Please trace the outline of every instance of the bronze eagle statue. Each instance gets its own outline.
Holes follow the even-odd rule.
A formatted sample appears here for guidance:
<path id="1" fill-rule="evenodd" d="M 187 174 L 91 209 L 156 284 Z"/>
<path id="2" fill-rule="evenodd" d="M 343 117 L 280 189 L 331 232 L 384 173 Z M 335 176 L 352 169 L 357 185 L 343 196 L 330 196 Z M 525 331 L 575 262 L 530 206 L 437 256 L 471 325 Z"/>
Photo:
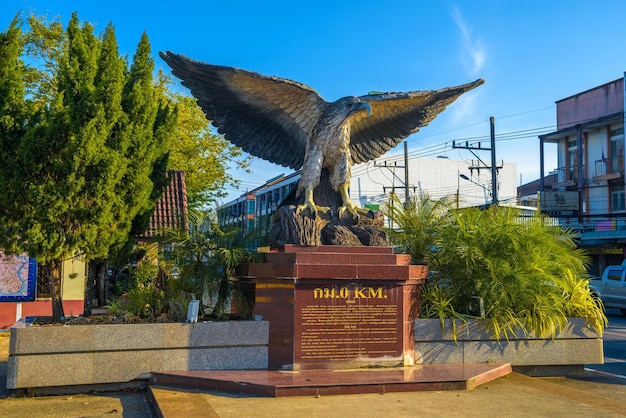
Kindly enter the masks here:
<path id="1" fill-rule="evenodd" d="M 373 94 L 356 97 L 345 97 L 333 102 L 327 102 L 314 89 L 295 81 L 236 68 L 207 64 L 169 51 L 160 53 L 161 58 L 172 68 L 172 72 L 191 92 L 209 120 L 227 140 L 252 155 L 301 172 L 296 194 L 304 197 L 304 203 L 297 208 L 298 212 L 308 208 L 313 216 L 318 211 L 327 212 L 330 208 L 316 205 L 313 197 L 323 169 L 329 170 L 331 187 L 341 195 L 342 205 L 338 209 L 339 218 L 346 210 L 356 217 L 360 209 L 350 201 L 349 192 L 352 165 L 369 161 L 382 155 L 427 124 L 462 94 L 482 84 L 482 79 L 463 85 L 436 90 Z"/>

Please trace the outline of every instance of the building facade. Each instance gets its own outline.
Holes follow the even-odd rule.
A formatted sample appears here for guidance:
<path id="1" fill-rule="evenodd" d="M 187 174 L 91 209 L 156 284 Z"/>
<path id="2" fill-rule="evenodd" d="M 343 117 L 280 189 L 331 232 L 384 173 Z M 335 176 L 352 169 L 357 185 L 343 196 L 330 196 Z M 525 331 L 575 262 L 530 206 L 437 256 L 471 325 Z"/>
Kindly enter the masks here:
<path id="1" fill-rule="evenodd" d="M 542 212 L 558 217 L 561 225 L 572 229 L 579 233 L 580 245 L 591 254 L 593 262 L 589 273 L 600 276 L 606 265 L 621 263 L 624 259 L 624 249 L 626 242 L 626 220 L 624 162 L 625 141 L 624 136 L 624 77 L 560 100 L 556 102 L 557 131 L 540 136 L 540 167 L 542 175 L 539 186 L 539 205 Z M 558 166 L 544 177 L 544 148 L 548 144 L 557 144 Z"/>
<path id="2" fill-rule="evenodd" d="M 52 304 L 49 274 L 50 270 L 24 254 L 16 256 L 7 256 L 0 251 L 0 329 L 7 329 L 14 325 L 21 317 L 52 316 Z M 86 263 L 83 256 L 78 256 L 61 261 L 60 265 L 61 293 L 65 315 L 70 316 L 77 316 L 83 314 L 84 302 L 84 294 L 86 275 Z"/>
<path id="3" fill-rule="evenodd" d="M 299 171 L 288 175 L 283 174 L 268 180 L 264 185 L 243 194 L 239 197 L 221 206 L 218 210 L 218 224 L 222 227 L 234 227 L 240 229 L 244 235 L 252 237 L 250 241 L 251 249 L 260 246 L 270 245 L 266 238 L 272 226 L 272 215 L 280 204 L 297 185 L 299 178 Z"/>

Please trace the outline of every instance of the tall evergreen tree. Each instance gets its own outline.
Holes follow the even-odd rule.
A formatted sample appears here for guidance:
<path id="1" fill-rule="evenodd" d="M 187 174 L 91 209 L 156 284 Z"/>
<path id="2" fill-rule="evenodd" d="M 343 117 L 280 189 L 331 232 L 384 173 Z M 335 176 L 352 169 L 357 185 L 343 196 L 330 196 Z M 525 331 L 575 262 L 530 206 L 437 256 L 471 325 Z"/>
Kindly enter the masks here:
<path id="1" fill-rule="evenodd" d="M 175 115 L 166 104 L 162 87 L 155 84 L 153 78 L 154 62 L 150 55 L 150 46 L 147 35 L 143 33 L 130 68 L 126 75 L 121 102 L 123 116 L 111 135 L 111 145 L 119 155 L 121 164 L 117 170 L 118 177 L 111 198 L 117 208 L 114 213 L 124 212 L 124 218 L 117 218 L 112 224 L 124 233 L 117 239 L 109 239 L 109 248 L 119 251 L 124 243 L 132 244 L 134 236 L 140 235 L 147 227 L 156 203 L 166 186 L 166 172 L 170 138 L 175 128 Z M 109 299 L 107 277 L 108 266 L 105 254 L 99 254 L 91 265 L 96 277 L 99 304 L 104 304 Z"/>
<path id="2" fill-rule="evenodd" d="M 109 23 L 103 36 L 94 84 L 94 93 L 97 118 L 96 128 L 104 140 L 91 150 L 86 150 L 93 159 L 93 164 L 86 168 L 84 175 L 86 182 L 90 187 L 90 194 L 97 197 L 98 207 L 94 207 L 88 214 L 98 222 L 99 227 L 93 231 L 97 234 L 85 251 L 93 260 L 100 260 L 95 266 L 103 266 L 101 270 L 94 273 L 106 274 L 106 259 L 111 248 L 115 249 L 127 241 L 130 225 L 123 199 L 117 195 L 117 186 L 121 181 L 126 168 L 125 147 L 120 138 L 120 132 L 126 119 L 122 106 L 122 95 L 125 78 L 125 61 L 119 56 L 117 42 L 113 26 Z M 87 280 L 85 290 L 85 300 L 84 311 L 88 316 L 91 312 L 96 286 L 94 274 L 89 274 Z"/>
<path id="3" fill-rule="evenodd" d="M 3 168 L 0 172 L 0 224 L 0 248 L 11 251 L 15 251 L 15 241 L 10 238 L 16 235 L 18 226 L 16 215 L 19 211 L 18 203 L 15 198 L 22 192 L 22 184 L 18 181 L 20 168 L 17 159 L 17 147 L 27 128 L 28 116 L 28 107 L 25 100 L 24 67 L 20 58 L 22 51 L 20 39 L 21 31 L 18 20 L 14 19 L 10 25 L 6 33 L 0 33 L 0 158 Z"/>
<path id="4" fill-rule="evenodd" d="M 22 219 L 28 219 L 30 226 L 24 225 L 29 239 L 24 244 L 29 253 L 39 261 L 52 264 L 51 284 L 53 315 L 59 318 L 63 313 L 58 274 L 61 260 L 74 256 L 89 246 L 95 235 L 93 227 L 96 221 L 91 214 L 97 203 L 94 196 L 89 194 L 89 186 L 86 182 L 85 172 L 93 163 L 103 136 L 97 130 L 98 120 L 96 107 L 94 103 L 94 84 L 99 50 L 98 41 L 88 23 L 81 26 L 75 13 L 67 24 L 67 48 L 60 61 L 56 84 L 59 91 L 54 104 L 50 107 L 42 124 L 25 135 L 21 145 L 23 166 L 28 168 L 29 186 L 24 207 L 31 207 L 31 213 Z M 31 158 L 41 150 L 48 150 L 36 159 Z"/>
<path id="5" fill-rule="evenodd" d="M 154 61 L 151 56 L 151 50 L 147 35 L 144 32 L 137 48 L 126 82 L 122 103 L 125 113 L 130 116 L 124 134 L 128 143 L 127 158 L 129 162 L 123 183 L 126 187 L 122 193 L 134 216 L 136 225 L 135 232 L 139 233 L 146 229 L 141 220 L 152 213 L 156 201 L 166 185 L 165 180 L 165 174 L 170 140 L 175 120 L 167 106 L 163 106 L 157 90 L 153 88 L 153 79 Z"/>
<path id="6" fill-rule="evenodd" d="M 61 49 L 48 84 L 55 87 L 55 91 L 48 89 L 37 97 L 49 100 L 40 107 L 42 118 L 21 131 L 13 128 L 13 139 L 10 149 L 3 146 L 2 153 L 12 152 L 19 173 L 0 166 L 0 179 L 12 178 L 22 190 L 9 198 L 16 211 L 2 215 L 14 227 L 4 235 L 2 241 L 16 243 L 11 250 L 26 251 L 42 263 L 51 263 L 52 271 L 57 273 L 60 261 L 82 252 L 88 260 L 106 258 L 112 249 L 118 249 L 128 240 L 131 228 L 142 217 L 150 213 L 164 186 L 169 141 L 174 125 L 173 113 L 162 102 L 152 80 L 153 65 L 147 35 L 142 36 L 131 67 L 127 72 L 125 60 L 119 56 L 113 27 L 109 25 L 100 39 L 94 35 L 94 29 L 89 23 L 81 24 L 75 13 L 68 23 Z M 5 71 L 12 71 L 13 79 L 24 79 L 26 72 L 19 72 L 19 42 L 12 41 L 11 47 L 2 47 L 7 53 Z M 52 282 L 54 316 L 59 317 L 63 315 L 59 281 Z M 23 89 L 16 84 L 12 88 L 15 104 L 24 103 Z M 2 108 L 0 120 L 8 121 L 12 114 Z M 9 75 L 3 78 L 2 87 L 11 85 Z M 12 32 L 4 35 L 2 39 L 16 36 Z M 25 118 L 14 111 L 14 117 Z M 11 109 L 20 107 L 12 104 Z"/>

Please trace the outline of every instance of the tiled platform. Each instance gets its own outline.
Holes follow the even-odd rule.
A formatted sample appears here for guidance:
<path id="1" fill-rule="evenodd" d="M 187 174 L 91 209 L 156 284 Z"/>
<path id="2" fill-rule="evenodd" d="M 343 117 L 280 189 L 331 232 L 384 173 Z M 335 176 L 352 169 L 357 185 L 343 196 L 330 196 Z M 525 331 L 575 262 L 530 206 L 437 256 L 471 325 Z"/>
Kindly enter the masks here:
<path id="1" fill-rule="evenodd" d="M 488 364 L 468 364 L 424 365 L 401 368 L 342 370 L 276 371 L 268 370 L 194 371 L 166 372 L 154 372 L 150 383 L 161 386 L 172 386 L 274 397 L 289 396 L 341 395 L 352 394 L 421 391 L 446 390 L 468 390 L 508 374 L 512 371 L 510 364 Z"/>

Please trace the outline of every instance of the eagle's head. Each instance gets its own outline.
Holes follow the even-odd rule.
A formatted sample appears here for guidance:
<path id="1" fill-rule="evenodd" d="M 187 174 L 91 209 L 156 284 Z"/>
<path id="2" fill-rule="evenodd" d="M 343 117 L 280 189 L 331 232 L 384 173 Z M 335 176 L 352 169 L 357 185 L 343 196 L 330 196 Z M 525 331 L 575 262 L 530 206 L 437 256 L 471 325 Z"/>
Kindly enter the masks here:
<path id="1" fill-rule="evenodd" d="M 332 113 L 334 117 L 345 121 L 352 120 L 356 118 L 360 118 L 369 117 L 371 110 L 370 104 L 361 100 L 359 97 L 349 96 L 340 99 L 332 103 Z"/>

